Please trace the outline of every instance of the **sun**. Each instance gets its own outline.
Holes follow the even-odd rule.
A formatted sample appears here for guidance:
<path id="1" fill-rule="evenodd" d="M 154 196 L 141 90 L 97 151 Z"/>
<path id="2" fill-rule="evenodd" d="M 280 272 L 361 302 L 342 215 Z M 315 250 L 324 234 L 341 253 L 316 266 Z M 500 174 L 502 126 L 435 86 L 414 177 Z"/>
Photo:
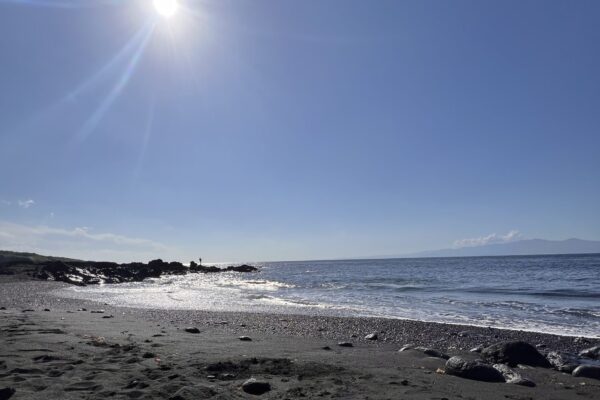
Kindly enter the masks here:
<path id="1" fill-rule="evenodd" d="M 177 0 L 154 0 L 154 6 L 157 13 L 164 17 L 169 18 L 175 15 L 177 11 L 179 6 Z"/>

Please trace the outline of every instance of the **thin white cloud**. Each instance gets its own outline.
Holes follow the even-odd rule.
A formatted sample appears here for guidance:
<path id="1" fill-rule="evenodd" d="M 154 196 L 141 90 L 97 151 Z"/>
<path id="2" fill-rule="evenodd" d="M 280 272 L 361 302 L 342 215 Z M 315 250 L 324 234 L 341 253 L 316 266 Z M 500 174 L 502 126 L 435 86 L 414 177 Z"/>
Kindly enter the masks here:
<path id="1" fill-rule="evenodd" d="M 5 206 L 10 206 L 11 204 L 11 202 L 7 200 L 3 199 L 0 199 L 0 205 Z"/>
<path id="2" fill-rule="evenodd" d="M 66 256 L 85 259 L 100 259 L 112 261 L 142 261 L 158 257 L 167 258 L 174 254 L 173 250 L 164 244 L 147 239 L 132 237 L 110 233 L 95 233 L 86 227 L 80 227 L 69 229 L 52 227 L 44 225 L 32 226 L 0 221 L 0 249 L 8 249 L 18 251 L 32 251 L 52 255 Z"/>
<path id="3" fill-rule="evenodd" d="M 453 243 L 455 248 L 470 247 L 475 247 L 482 246 L 490 244 L 505 243 L 521 239 L 523 235 L 517 230 L 512 230 L 504 235 L 499 235 L 495 233 L 490 234 L 486 236 L 475 238 L 470 238 L 457 240 Z"/>
<path id="4" fill-rule="evenodd" d="M 18 203 L 19 207 L 26 209 L 27 209 L 34 205 L 35 203 L 35 201 L 31 199 L 27 199 L 29 200 L 19 200 Z"/>

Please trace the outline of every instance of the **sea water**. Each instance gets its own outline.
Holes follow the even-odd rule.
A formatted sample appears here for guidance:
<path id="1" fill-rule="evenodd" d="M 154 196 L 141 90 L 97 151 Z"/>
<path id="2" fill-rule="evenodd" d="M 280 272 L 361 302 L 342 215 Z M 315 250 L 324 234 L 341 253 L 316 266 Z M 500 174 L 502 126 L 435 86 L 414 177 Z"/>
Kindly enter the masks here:
<path id="1" fill-rule="evenodd" d="M 261 269 L 256 273 L 191 274 L 184 276 L 171 276 L 135 283 L 67 288 L 60 293 L 64 296 L 96 300 L 110 304 L 149 308 L 216 310 L 349 316 L 373 316 L 526 330 L 577 336 L 600 337 L 600 255 L 576 255 L 387 259 L 277 262 L 252 263 Z"/>

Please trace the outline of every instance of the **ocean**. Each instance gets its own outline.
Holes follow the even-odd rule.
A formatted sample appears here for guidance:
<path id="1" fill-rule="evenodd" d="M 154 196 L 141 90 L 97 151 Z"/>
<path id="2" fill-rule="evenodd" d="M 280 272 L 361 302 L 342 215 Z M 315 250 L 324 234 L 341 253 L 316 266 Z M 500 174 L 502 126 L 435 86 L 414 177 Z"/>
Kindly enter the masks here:
<path id="1" fill-rule="evenodd" d="M 251 263 L 261 268 L 259 273 L 192 274 L 184 276 L 172 276 L 137 283 L 61 288 L 61 296 L 95 300 L 116 305 L 149 308 L 190 309 L 347 316 L 365 316 L 395 318 L 534 331 L 566 335 L 600 337 L 600 254 L 590 255 L 570 255 L 393 259 L 277 262 Z"/>

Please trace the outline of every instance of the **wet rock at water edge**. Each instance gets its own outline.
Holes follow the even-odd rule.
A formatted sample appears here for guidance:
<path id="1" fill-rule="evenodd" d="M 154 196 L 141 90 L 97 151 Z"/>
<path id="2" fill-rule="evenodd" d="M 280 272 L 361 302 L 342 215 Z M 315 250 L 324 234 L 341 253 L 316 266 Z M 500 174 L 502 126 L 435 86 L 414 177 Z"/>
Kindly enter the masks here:
<path id="1" fill-rule="evenodd" d="M 483 349 L 480 355 L 487 361 L 495 363 L 506 364 L 513 367 L 519 364 L 534 366 L 547 367 L 551 366 L 549 362 L 534 346 L 522 341 L 512 341 L 508 342 L 503 342 L 492 345 Z"/>
<path id="2" fill-rule="evenodd" d="M 373 333 L 366 335 L 364 338 L 367 340 L 375 341 L 378 340 L 378 334 L 376 333 Z"/>
<path id="3" fill-rule="evenodd" d="M 200 330 L 198 328 L 194 327 L 187 327 L 186 329 L 185 327 L 185 332 L 195 334 L 199 334 L 200 332 Z"/>
<path id="4" fill-rule="evenodd" d="M 254 378 L 250 378 L 242 384 L 242 390 L 248 394 L 257 395 L 261 395 L 271 390 L 271 384 L 265 381 L 260 381 Z"/>
<path id="5" fill-rule="evenodd" d="M 491 366 L 480 361 L 468 361 L 459 357 L 455 356 L 447 360 L 445 367 L 445 374 L 452 375 L 468 379 L 489 382 L 505 382 L 505 380 L 501 372 L 500 372 Z"/>
<path id="6" fill-rule="evenodd" d="M 240 336 L 238 339 L 241 341 L 252 341 L 252 339 L 250 337 L 246 336 Z"/>
<path id="7" fill-rule="evenodd" d="M 350 342 L 339 342 L 338 345 L 340 347 L 353 347 L 353 344 Z"/>

